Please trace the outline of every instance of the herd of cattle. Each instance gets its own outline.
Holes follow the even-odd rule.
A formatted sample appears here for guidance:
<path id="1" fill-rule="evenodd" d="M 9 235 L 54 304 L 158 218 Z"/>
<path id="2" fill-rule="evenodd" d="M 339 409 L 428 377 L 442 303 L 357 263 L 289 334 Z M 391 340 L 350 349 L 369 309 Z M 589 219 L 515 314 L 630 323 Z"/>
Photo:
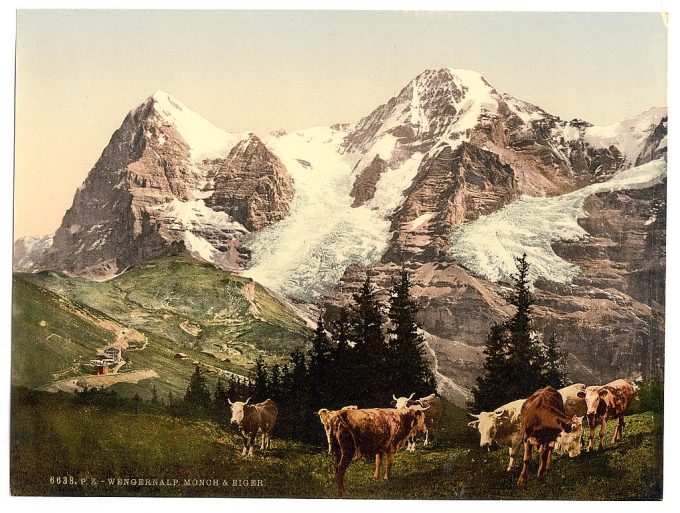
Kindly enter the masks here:
<path id="1" fill-rule="evenodd" d="M 620 379 L 602 386 L 588 386 L 576 384 L 557 390 L 550 387 L 537 390 L 529 398 L 513 401 L 492 411 L 471 415 L 476 419 L 467 425 L 480 431 L 480 447 L 489 447 L 493 444 L 508 448 L 510 458 L 507 470 L 512 470 L 519 451 L 523 447 L 523 465 L 517 485 L 525 486 L 533 448 L 537 449 L 539 456 L 538 479 L 549 468 L 553 449 L 573 457 L 580 455 L 584 417 L 589 427 L 588 451 L 592 451 L 595 432 L 599 426 L 599 449 L 603 448 L 607 420 L 618 421 L 612 440 L 612 445 L 621 438 L 624 425 L 624 416 L 632 400 L 634 388 L 627 380 Z M 406 444 L 406 451 L 415 451 L 417 435 L 425 434 L 424 446 L 434 441 L 442 413 L 442 400 L 434 394 L 415 400 L 411 397 L 393 397 L 393 408 L 376 408 L 360 409 L 356 406 L 346 406 L 339 410 L 322 409 L 316 412 L 324 428 L 328 444 L 328 453 L 333 455 L 335 479 L 340 496 L 346 495 L 344 477 L 350 463 L 358 457 L 375 458 L 374 480 L 379 478 L 381 468 L 384 464 L 384 479 L 389 479 L 396 452 Z M 268 399 L 252 406 L 248 401 L 230 403 L 232 411 L 232 423 L 237 425 L 243 437 L 243 456 L 252 456 L 256 435 L 262 434 L 261 451 L 270 447 L 270 435 L 276 421 L 278 409 L 274 402 Z"/>

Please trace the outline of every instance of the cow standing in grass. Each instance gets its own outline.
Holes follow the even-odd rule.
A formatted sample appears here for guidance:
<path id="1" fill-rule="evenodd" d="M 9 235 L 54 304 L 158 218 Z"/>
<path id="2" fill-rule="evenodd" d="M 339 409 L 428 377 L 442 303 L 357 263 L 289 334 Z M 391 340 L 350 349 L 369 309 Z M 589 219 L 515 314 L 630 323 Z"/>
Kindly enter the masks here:
<path id="1" fill-rule="evenodd" d="M 602 450 L 604 446 L 604 439 L 607 420 L 618 419 L 618 423 L 611 441 L 613 446 L 622 436 L 624 425 L 624 416 L 631 403 L 634 392 L 632 384 L 624 379 L 619 379 L 602 386 L 590 386 L 578 394 L 585 402 L 587 408 L 586 417 L 588 422 L 589 434 L 588 453 L 592 450 L 594 435 L 598 425 L 600 429 L 598 450 Z"/>
<path id="2" fill-rule="evenodd" d="M 522 445 L 523 437 L 521 430 L 520 419 L 521 408 L 524 403 L 525 399 L 520 399 L 503 405 L 492 412 L 481 412 L 478 414 L 469 414 L 477 419 L 467 424 L 468 426 L 478 430 L 480 434 L 480 447 L 484 448 L 488 448 L 494 443 L 503 447 L 508 447 L 510 460 L 508 464 L 507 471 L 511 471 L 514 466 L 516 458 Z"/>
<path id="3" fill-rule="evenodd" d="M 261 450 L 270 449 L 271 434 L 277 418 L 278 411 L 278 407 L 272 400 L 268 399 L 262 402 L 253 405 L 249 404 L 250 397 L 244 402 L 234 402 L 228 401 L 231 406 L 232 414 L 231 423 L 236 424 L 241 432 L 244 446 L 242 451 L 242 455 L 247 456 L 253 456 L 253 448 L 257 434 L 262 433 Z"/>
<path id="4" fill-rule="evenodd" d="M 442 400 L 433 393 L 429 395 L 416 400 L 412 399 L 415 393 L 412 393 L 408 398 L 404 397 L 397 398 L 393 393 L 393 402 L 396 409 L 406 408 L 419 405 L 425 408 L 425 440 L 423 444 L 425 446 L 429 445 L 430 441 L 434 444 L 443 410 Z M 408 441 L 406 450 L 410 452 L 414 452 L 416 447 L 416 441 L 415 437 L 411 437 Z"/>
<path id="5" fill-rule="evenodd" d="M 561 395 L 550 386 L 536 391 L 523 403 L 520 414 L 521 429 L 523 435 L 524 449 L 523 467 L 517 485 L 522 487 L 526 484 L 529 465 L 531 461 L 532 450 L 533 446 L 538 449 L 540 461 L 537 476 L 540 479 L 545 471 L 550 467 L 551 455 L 557 439 L 562 432 L 569 433 L 577 428 L 581 421 L 576 415 L 571 418 L 566 416 Z"/>
<path id="6" fill-rule="evenodd" d="M 395 453 L 403 446 L 408 437 L 425 429 L 425 413 L 421 406 L 402 409 L 370 409 L 342 410 L 330 419 L 332 449 L 334 456 L 334 468 L 336 483 L 341 497 L 346 494 L 344 478 L 347 469 L 356 455 L 367 458 L 375 457 L 374 480 L 379 478 L 381 464 L 384 463 L 384 479 L 389 480 Z"/>

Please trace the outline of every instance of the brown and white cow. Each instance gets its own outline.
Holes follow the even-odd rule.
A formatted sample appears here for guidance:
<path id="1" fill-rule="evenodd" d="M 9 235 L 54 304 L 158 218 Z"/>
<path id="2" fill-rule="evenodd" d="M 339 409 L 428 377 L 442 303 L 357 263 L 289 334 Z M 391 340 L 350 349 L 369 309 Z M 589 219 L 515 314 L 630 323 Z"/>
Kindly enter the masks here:
<path id="1" fill-rule="evenodd" d="M 331 441 L 331 418 L 335 416 L 339 411 L 353 409 L 358 409 L 357 405 L 349 405 L 345 406 L 339 410 L 329 410 L 325 408 L 320 409 L 319 411 L 314 413 L 315 415 L 319 416 L 321 422 L 324 428 L 326 435 L 328 446 L 328 454 L 332 454 Z"/>
<path id="2" fill-rule="evenodd" d="M 468 426 L 477 429 L 480 434 L 480 447 L 489 447 L 494 443 L 502 447 L 508 447 L 510 457 L 507 471 L 511 471 L 514 466 L 516 457 L 522 445 L 523 439 L 520 422 L 521 409 L 525 399 L 520 399 L 503 405 L 492 412 L 481 412 L 478 414 L 469 414 L 477 419 L 467 424 Z"/>
<path id="3" fill-rule="evenodd" d="M 425 408 L 425 440 L 423 445 L 426 446 L 436 441 L 436 436 L 441 418 L 443 409 L 442 400 L 434 393 L 416 400 L 412 399 L 415 394 L 413 392 L 408 398 L 404 397 L 397 398 L 393 393 L 393 400 L 396 409 L 406 408 L 411 406 L 415 406 L 419 405 Z M 416 447 L 416 439 L 413 437 L 408 440 L 406 451 L 414 452 Z"/>
<path id="4" fill-rule="evenodd" d="M 618 423 L 611 441 L 612 444 L 616 443 L 622 436 L 624 425 L 624 416 L 631 402 L 634 392 L 633 384 L 624 379 L 619 379 L 602 386 L 589 386 L 578 395 L 584 399 L 587 407 L 586 418 L 588 422 L 589 434 L 588 452 L 592 450 L 593 440 L 596 428 L 600 425 L 598 450 L 603 449 L 607 419 L 618 419 Z"/>
<path id="5" fill-rule="evenodd" d="M 342 410 L 330 419 L 332 448 L 334 457 L 334 468 L 336 483 L 341 497 L 346 494 L 344 477 L 348 467 L 357 453 L 364 458 L 375 457 L 374 479 L 379 479 L 380 467 L 384 461 L 384 479 L 389 480 L 395 454 L 404 444 L 409 436 L 425 429 L 425 412 L 421 406 L 403 409 L 368 409 Z"/>
<path id="6" fill-rule="evenodd" d="M 570 418 L 566 416 L 562 399 L 558 391 L 549 386 L 536 391 L 526 400 L 522 406 L 520 414 L 521 429 L 523 434 L 524 450 L 523 467 L 517 483 L 518 487 L 526 484 L 529 465 L 531 461 L 532 450 L 533 446 L 538 449 L 540 461 L 537 476 L 539 480 L 543 474 L 550 466 L 551 456 L 556 440 L 562 432 L 569 433 L 578 428 L 580 420 L 577 416 Z"/>
<path id="7" fill-rule="evenodd" d="M 278 412 L 278 407 L 272 400 L 268 399 L 260 403 L 249 405 L 250 397 L 244 402 L 232 402 L 228 400 L 231 406 L 232 414 L 231 423 L 236 424 L 241 432 L 244 446 L 242 451 L 242 455 L 247 456 L 253 456 L 253 446 L 258 433 L 262 433 L 261 450 L 270 449 L 271 434 L 277 418 Z"/>

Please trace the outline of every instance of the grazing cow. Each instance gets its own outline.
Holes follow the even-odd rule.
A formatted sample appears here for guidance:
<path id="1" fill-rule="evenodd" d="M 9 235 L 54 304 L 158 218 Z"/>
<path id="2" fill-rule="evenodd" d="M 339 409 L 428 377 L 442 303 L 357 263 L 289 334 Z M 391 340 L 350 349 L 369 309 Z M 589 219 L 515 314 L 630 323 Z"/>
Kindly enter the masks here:
<path id="1" fill-rule="evenodd" d="M 413 401 L 414 392 L 409 398 L 404 397 L 396 398 L 393 393 L 393 400 L 396 409 L 401 409 L 416 405 L 422 406 L 426 410 L 425 419 L 425 437 L 424 446 L 428 445 L 435 442 L 437 432 L 443 409 L 441 398 L 437 397 L 435 393 L 429 395 Z M 408 439 L 406 451 L 415 452 L 416 443 L 415 437 Z"/>
<path id="2" fill-rule="evenodd" d="M 326 434 L 328 446 L 328 454 L 332 454 L 331 441 L 331 418 L 335 416 L 339 411 L 353 409 L 358 409 L 357 405 L 349 405 L 345 406 L 339 410 L 329 410 L 325 408 L 320 409 L 319 411 L 314 413 L 315 415 L 319 416 L 321 422 L 324 428 Z"/>
<path id="3" fill-rule="evenodd" d="M 345 495 L 344 475 L 355 455 L 366 458 L 375 457 L 374 479 L 378 479 L 382 462 L 384 462 L 384 479 L 389 479 L 395 454 L 404 444 L 409 436 L 425 429 L 425 413 L 420 405 L 404 409 L 370 409 L 342 410 L 330 419 L 332 448 L 334 456 L 334 468 L 336 483 L 341 497 Z"/>
<path id="4" fill-rule="evenodd" d="M 480 447 L 490 447 L 494 442 L 498 445 L 504 447 L 508 447 L 510 457 L 507 471 L 511 471 L 514 466 L 516 458 L 522 445 L 523 437 L 520 424 L 520 415 L 522 406 L 525 400 L 520 399 L 504 405 L 491 412 L 481 412 L 478 415 L 470 414 L 478 420 L 469 422 L 468 426 L 477 429 L 480 434 Z"/>
<path id="5" fill-rule="evenodd" d="M 228 400 L 232 410 L 232 414 L 231 423 L 237 425 L 241 432 L 244 446 L 242 451 L 242 455 L 247 456 L 253 456 L 253 446 L 258 433 L 262 433 L 261 450 L 270 449 L 271 433 L 276 421 L 278 411 L 278 407 L 272 400 L 268 399 L 262 402 L 253 405 L 249 404 L 250 397 L 244 402 L 232 402 Z"/>
<path id="6" fill-rule="evenodd" d="M 536 447 L 539 453 L 540 461 L 537 478 L 540 478 L 550 465 L 552 451 L 557 439 L 562 432 L 569 433 L 577 429 L 580 424 L 579 418 L 575 416 L 571 418 L 566 416 L 561 395 L 550 386 L 536 391 L 523 403 L 520 414 L 520 421 L 524 444 L 524 450 L 523 467 L 517 485 L 522 486 L 526 484 L 529 465 L 531 461 L 532 447 Z"/>
<path id="7" fill-rule="evenodd" d="M 624 379 L 619 379 L 602 386 L 590 386 L 578 394 L 585 401 L 587 409 L 586 416 L 588 422 L 589 434 L 588 452 L 592 451 L 593 440 L 596 428 L 600 425 L 598 450 L 603 449 L 607 419 L 618 419 L 618 424 L 613 435 L 611 443 L 615 444 L 621 437 L 625 423 L 624 416 L 631 402 L 634 393 L 634 389 L 631 383 Z"/>
<path id="8" fill-rule="evenodd" d="M 581 425 L 576 429 L 570 433 L 561 433 L 556 442 L 555 446 L 555 450 L 572 458 L 579 456 L 581 452 L 583 433 L 584 432 L 582 423 L 586 413 L 586 405 L 584 400 L 578 394 L 586 389 L 586 384 L 576 383 L 558 390 L 562 398 L 564 406 L 565 414 L 568 417 L 578 416 L 581 420 Z"/>
<path id="9" fill-rule="evenodd" d="M 555 450 L 562 454 L 567 454 L 570 458 L 574 458 L 580 455 L 582 446 L 582 440 L 584 431 L 583 426 L 583 422 L 584 416 L 574 416 L 577 419 L 578 425 L 569 433 L 562 431 L 556 440 L 555 445 Z"/>

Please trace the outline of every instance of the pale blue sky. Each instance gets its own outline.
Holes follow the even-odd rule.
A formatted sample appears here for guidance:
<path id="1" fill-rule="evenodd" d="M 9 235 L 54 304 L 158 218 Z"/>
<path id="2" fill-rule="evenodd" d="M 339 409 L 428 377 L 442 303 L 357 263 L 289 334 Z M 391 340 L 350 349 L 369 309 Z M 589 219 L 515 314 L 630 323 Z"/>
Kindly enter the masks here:
<path id="1" fill-rule="evenodd" d="M 56 228 L 73 195 L 126 113 L 158 88 L 167 91 L 217 125 L 231 131 L 251 130 L 261 135 L 277 128 L 296 129 L 314 125 L 356 121 L 394 94 L 423 69 L 434 67 L 470 68 L 482 73 L 497 89 L 533 103 L 566 119 L 577 117 L 599 124 L 608 124 L 666 103 L 666 30 L 659 14 L 374 12 L 134 11 L 19 11 L 17 29 L 17 86 L 16 235 L 48 233 Z M 43 214 L 39 220 L 27 214 L 39 205 Z"/>

